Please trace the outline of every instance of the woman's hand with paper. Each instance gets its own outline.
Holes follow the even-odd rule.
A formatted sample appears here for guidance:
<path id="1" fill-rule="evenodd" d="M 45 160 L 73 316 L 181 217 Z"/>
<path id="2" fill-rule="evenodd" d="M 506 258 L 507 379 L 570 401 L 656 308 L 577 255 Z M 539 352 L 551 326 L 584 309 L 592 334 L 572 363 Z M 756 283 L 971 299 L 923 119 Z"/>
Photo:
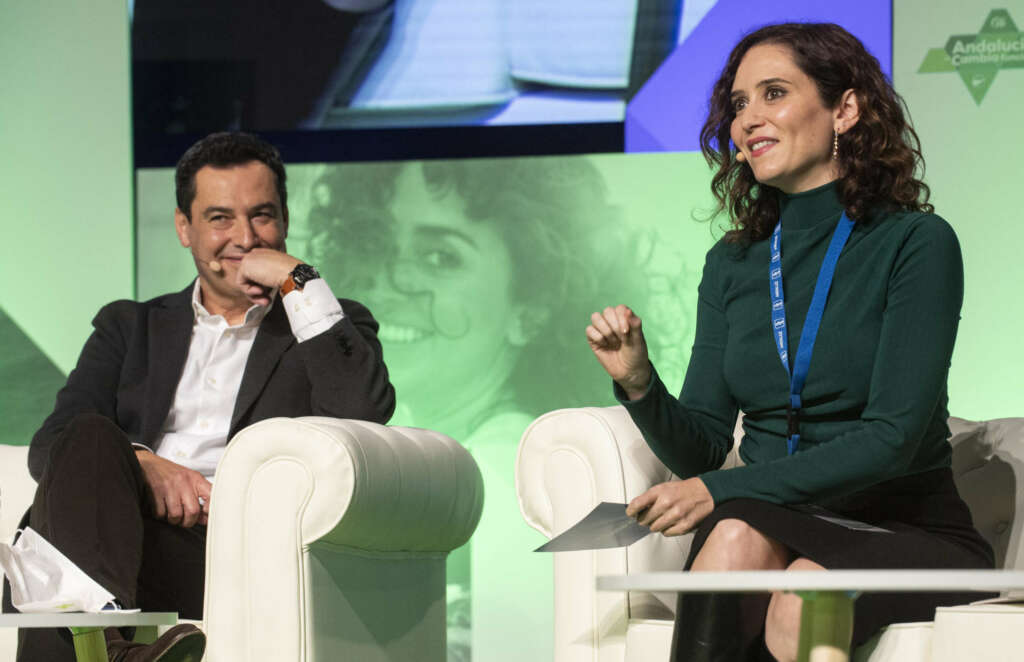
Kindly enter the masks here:
<path id="1" fill-rule="evenodd" d="M 637 518 L 639 523 L 648 527 L 655 532 L 660 532 L 666 536 L 682 535 L 696 528 L 714 509 L 714 500 L 701 478 L 691 478 L 686 480 L 670 481 L 656 485 L 631 501 L 627 508 L 627 515 Z"/>

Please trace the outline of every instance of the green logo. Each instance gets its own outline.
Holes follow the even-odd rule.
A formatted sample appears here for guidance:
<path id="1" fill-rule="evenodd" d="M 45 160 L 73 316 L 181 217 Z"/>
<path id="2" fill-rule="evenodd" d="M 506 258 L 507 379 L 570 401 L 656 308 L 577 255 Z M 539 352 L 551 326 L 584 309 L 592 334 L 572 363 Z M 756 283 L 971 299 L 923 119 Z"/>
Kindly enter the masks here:
<path id="1" fill-rule="evenodd" d="M 1024 33 L 1020 32 L 1006 9 L 995 9 L 990 12 L 978 34 L 951 35 L 944 48 L 930 48 L 917 73 L 958 72 L 976 104 L 980 104 L 1000 69 L 1007 68 L 1024 68 Z"/>

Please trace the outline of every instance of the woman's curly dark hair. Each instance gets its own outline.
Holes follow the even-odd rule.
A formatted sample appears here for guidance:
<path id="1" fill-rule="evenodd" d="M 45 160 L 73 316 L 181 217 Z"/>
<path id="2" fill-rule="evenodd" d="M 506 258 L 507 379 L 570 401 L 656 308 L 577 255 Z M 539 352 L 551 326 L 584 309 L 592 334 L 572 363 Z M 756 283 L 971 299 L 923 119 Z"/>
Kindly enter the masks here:
<path id="1" fill-rule="evenodd" d="M 845 90 L 854 89 L 861 114 L 857 123 L 838 138 L 838 197 L 853 220 L 864 220 L 875 212 L 899 210 L 931 212 L 928 186 L 915 175 L 924 166 L 918 137 L 907 118 L 904 103 L 882 71 L 879 63 L 857 38 L 838 25 L 827 23 L 787 23 L 763 27 L 745 36 L 732 51 L 712 91 L 708 115 L 700 134 L 701 149 L 708 163 L 717 169 L 710 186 L 718 204 L 716 212 L 729 211 L 732 228 L 726 234 L 726 241 L 748 244 L 768 237 L 779 217 L 779 189 L 758 183 L 750 167 L 736 160 L 730 133 L 735 114 L 731 97 L 735 75 L 745 54 L 755 45 L 770 44 L 787 47 L 800 70 L 814 81 L 825 107 L 836 108 Z"/>

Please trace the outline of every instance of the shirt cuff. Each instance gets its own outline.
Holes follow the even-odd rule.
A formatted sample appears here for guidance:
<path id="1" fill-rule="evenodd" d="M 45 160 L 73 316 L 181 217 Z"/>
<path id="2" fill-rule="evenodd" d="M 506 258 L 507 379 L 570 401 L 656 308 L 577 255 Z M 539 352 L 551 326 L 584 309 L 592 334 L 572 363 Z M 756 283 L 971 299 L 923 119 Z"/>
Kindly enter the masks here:
<path id="1" fill-rule="evenodd" d="M 324 279 L 320 278 L 308 281 L 301 290 L 293 290 L 283 297 L 283 303 L 293 334 L 300 343 L 310 339 L 329 329 L 345 316 L 341 306 Z"/>
<path id="2" fill-rule="evenodd" d="M 132 442 L 132 445 L 135 450 L 145 450 L 155 454 L 155 451 L 150 447 L 140 443 Z"/>

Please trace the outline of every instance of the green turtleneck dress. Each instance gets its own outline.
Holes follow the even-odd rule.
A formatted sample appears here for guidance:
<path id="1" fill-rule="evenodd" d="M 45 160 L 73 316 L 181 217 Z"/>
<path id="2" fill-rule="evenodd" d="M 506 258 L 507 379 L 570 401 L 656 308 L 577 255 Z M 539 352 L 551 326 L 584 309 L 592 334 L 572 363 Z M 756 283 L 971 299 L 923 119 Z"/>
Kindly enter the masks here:
<path id="1" fill-rule="evenodd" d="M 804 388 L 799 449 L 787 457 L 786 440 L 789 382 L 773 339 L 770 316 L 768 240 L 757 242 L 745 249 L 720 240 L 708 253 L 699 292 L 696 337 L 680 398 L 670 396 L 656 372 L 646 395 L 630 402 L 617 387 L 617 394 L 657 456 L 679 477 L 700 476 L 717 504 L 742 496 L 782 504 L 825 501 L 889 479 L 950 466 L 946 380 L 964 291 L 960 247 L 951 226 L 931 213 L 892 213 L 857 224 L 840 256 Z M 842 211 L 834 183 L 784 198 L 781 211 L 784 290 L 790 353 L 794 357 L 821 263 Z M 743 411 L 745 434 L 739 451 L 746 467 L 718 470 L 732 444 L 732 430 L 738 409 Z"/>

